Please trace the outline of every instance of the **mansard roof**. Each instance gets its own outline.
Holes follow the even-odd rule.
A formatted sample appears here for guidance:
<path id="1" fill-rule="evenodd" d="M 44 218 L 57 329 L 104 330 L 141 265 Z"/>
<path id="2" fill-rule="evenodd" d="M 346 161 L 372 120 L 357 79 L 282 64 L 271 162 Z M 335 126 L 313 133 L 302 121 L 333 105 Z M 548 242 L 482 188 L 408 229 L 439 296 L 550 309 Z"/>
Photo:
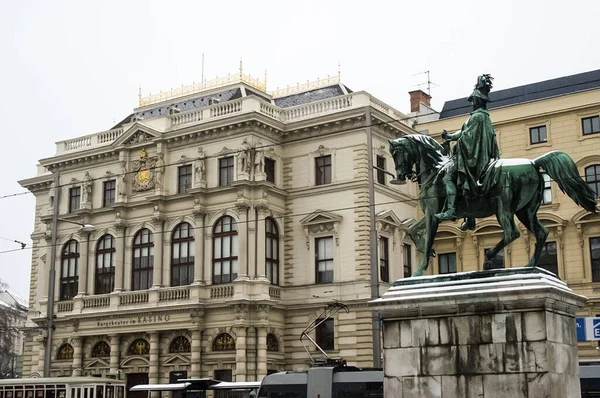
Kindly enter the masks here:
<path id="1" fill-rule="evenodd" d="M 491 101 L 488 105 L 489 110 L 557 97 L 600 88 L 600 70 L 592 71 L 553 79 L 496 91 L 492 91 L 489 96 Z M 457 99 L 445 102 L 439 118 L 442 119 L 468 114 L 472 111 L 472 105 L 467 101 L 467 97 Z"/>
<path id="2" fill-rule="evenodd" d="M 330 86 L 316 89 L 283 97 L 277 98 L 274 101 L 276 105 L 283 108 L 295 106 L 326 99 L 347 94 L 353 92 L 351 90 L 341 84 L 336 84 Z M 345 88 L 346 92 L 343 92 Z"/>

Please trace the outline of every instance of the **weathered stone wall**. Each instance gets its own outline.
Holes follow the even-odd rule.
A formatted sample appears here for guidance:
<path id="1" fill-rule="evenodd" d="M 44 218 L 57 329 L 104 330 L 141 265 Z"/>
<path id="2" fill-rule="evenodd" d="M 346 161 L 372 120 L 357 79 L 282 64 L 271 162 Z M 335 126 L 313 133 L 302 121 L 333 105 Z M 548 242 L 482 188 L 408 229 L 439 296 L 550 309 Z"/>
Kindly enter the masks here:
<path id="1" fill-rule="evenodd" d="M 384 368 L 386 377 L 385 396 L 406 398 L 414 397 L 579 397 L 579 370 L 577 360 L 577 342 L 572 318 L 548 311 L 530 311 L 532 312 L 490 314 L 395 321 L 384 321 Z"/>

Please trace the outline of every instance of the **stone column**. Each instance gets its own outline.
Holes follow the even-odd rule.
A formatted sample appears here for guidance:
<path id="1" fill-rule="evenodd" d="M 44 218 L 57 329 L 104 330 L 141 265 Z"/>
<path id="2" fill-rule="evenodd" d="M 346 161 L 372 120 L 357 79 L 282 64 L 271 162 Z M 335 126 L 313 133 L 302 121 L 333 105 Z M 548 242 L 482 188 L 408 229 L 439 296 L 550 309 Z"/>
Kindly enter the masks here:
<path id="1" fill-rule="evenodd" d="M 38 369 L 37 371 L 41 376 L 44 372 L 44 361 L 45 357 L 46 343 L 47 339 L 44 337 L 40 335 L 37 339 L 39 344 L 38 363 Z"/>
<path id="2" fill-rule="evenodd" d="M 196 329 L 192 329 L 191 355 L 191 378 L 201 378 L 201 347 L 202 333 L 202 329 L 198 328 Z"/>
<path id="3" fill-rule="evenodd" d="M 110 336 L 110 370 L 109 370 L 111 374 L 117 374 L 119 369 L 120 353 L 120 334 L 114 334 Z"/>
<path id="4" fill-rule="evenodd" d="M 149 354 L 150 352 L 149 375 L 149 384 L 159 384 L 159 343 L 159 333 L 152 333 L 150 336 L 150 347 Z"/>
<path id="5" fill-rule="evenodd" d="M 193 284 L 202 284 L 206 283 L 204 277 L 203 266 L 204 268 L 204 252 L 203 248 L 205 235 L 205 219 L 206 213 L 201 210 L 194 210 L 193 213 L 195 218 L 200 225 L 200 228 L 196 227 L 194 231 L 195 235 L 194 246 L 195 253 L 194 262 L 194 277 Z"/>
<path id="6" fill-rule="evenodd" d="M 247 251 L 248 239 L 248 215 L 249 206 L 245 203 L 235 203 L 239 214 L 239 222 L 237 223 L 238 231 L 238 279 L 241 280 L 248 279 L 248 255 Z"/>
<path id="7" fill-rule="evenodd" d="M 152 222 L 157 227 L 157 231 L 153 234 L 154 242 L 154 258 L 153 279 L 153 283 L 152 288 L 158 288 L 162 287 L 163 259 L 164 229 L 164 219 L 159 216 L 154 216 Z"/>
<path id="8" fill-rule="evenodd" d="M 409 278 L 399 281 L 380 298 L 371 302 L 383 317 L 384 349 L 384 396 L 397 396 L 399 390 L 403 398 L 432 397 L 528 398 L 539 397 L 580 397 L 580 388 L 575 313 L 584 306 L 586 298 L 577 294 L 547 271 L 537 268 L 514 268 L 480 271 L 475 279 L 471 273 L 461 273 L 430 278 L 424 284 L 422 278 Z M 448 296 L 451 287 L 453 294 Z"/>
<path id="9" fill-rule="evenodd" d="M 74 350 L 73 355 L 73 365 L 72 376 L 76 377 L 77 376 L 83 376 L 83 367 L 82 369 L 83 363 L 82 352 L 83 338 L 77 336 L 72 338 L 71 341 Z"/>
<path id="10" fill-rule="evenodd" d="M 258 351 L 257 356 L 257 361 L 258 365 L 257 372 L 257 380 L 260 381 L 267 375 L 267 344 L 266 340 L 267 336 L 267 327 L 258 327 L 257 344 Z"/>
<path id="11" fill-rule="evenodd" d="M 256 251 L 257 265 L 257 279 L 266 279 L 266 251 L 265 244 L 266 228 L 265 219 L 268 213 L 268 207 L 265 205 L 257 206 L 258 217 L 257 229 L 256 233 L 257 247 Z"/>
<path id="12" fill-rule="evenodd" d="M 89 261 L 89 249 L 90 233 L 83 233 L 79 236 L 82 236 L 83 240 L 80 244 L 80 254 L 78 274 L 78 296 L 87 294 L 87 284 Z"/>
<path id="13" fill-rule="evenodd" d="M 235 328 L 236 336 L 236 372 L 235 370 L 236 377 L 235 381 L 239 382 L 246 381 L 246 326 L 240 326 Z"/>
<path id="14" fill-rule="evenodd" d="M 125 238 L 126 226 L 122 224 L 115 225 L 116 230 L 115 245 L 115 282 L 114 291 L 119 292 L 124 290 L 124 277 L 126 257 L 125 252 Z"/>

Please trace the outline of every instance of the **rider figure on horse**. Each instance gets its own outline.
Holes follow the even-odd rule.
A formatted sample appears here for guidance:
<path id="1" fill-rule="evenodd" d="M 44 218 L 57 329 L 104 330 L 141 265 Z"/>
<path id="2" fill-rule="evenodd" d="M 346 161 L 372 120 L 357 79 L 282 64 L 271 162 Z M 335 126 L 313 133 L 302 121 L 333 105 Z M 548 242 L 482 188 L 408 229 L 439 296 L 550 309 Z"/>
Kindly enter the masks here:
<path id="1" fill-rule="evenodd" d="M 458 132 L 451 134 L 444 130 L 441 136 L 445 142 L 452 141 L 457 141 L 452 154 L 454 163 L 448 170 L 443 179 L 447 195 L 444 211 L 434 215 L 439 220 L 455 220 L 457 216 L 455 206 L 457 191 L 467 199 L 474 199 L 486 192 L 481 192 L 482 178 L 487 169 L 490 162 L 500 158 L 496 137 L 486 104 L 490 101 L 488 95 L 492 87 L 492 78 L 488 73 L 478 77 L 473 93 L 468 97 L 468 101 L 473 103 L 473 110 L 469 118 Z M 464 230 L 475 228 L 475 218 L 467 218 L 460 228 Z"/>

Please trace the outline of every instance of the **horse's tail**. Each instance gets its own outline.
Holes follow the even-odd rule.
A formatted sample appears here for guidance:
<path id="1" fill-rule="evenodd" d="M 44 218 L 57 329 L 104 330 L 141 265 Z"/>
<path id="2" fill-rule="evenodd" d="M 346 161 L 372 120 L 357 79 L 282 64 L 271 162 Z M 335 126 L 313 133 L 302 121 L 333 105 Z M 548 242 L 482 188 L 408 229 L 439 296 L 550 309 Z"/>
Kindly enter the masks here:
<path id="1" fill-rule="evenodd" d="M 533 160 L 533 163 L 536 168 L 542 168 L 558 185 L 561 190 L 565 193 L 578 205 L 591 212 L 596 213 L 599 209 L 596 202 L 596 194 L 579 175 L 577 168 L 575 164 L 568 154 L 558 151 L 552 151 Z"/>

